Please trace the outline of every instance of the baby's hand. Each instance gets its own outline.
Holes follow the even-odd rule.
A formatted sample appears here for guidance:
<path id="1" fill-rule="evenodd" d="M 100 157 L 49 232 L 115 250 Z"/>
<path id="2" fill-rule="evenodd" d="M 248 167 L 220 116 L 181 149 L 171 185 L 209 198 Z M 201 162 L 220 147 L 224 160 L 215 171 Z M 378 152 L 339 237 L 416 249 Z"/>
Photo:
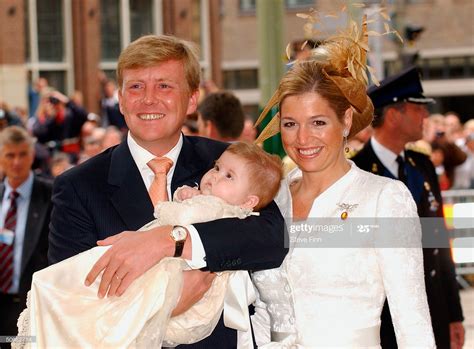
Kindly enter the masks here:
<path id="1" fill-rule="evenodd" d="M 187 199 L 189 199 L 197 195 L 199 195 L 201 194 L 200 190 L 196 188 L 192 188 L 187 186 L 182 186 L 184 187 L 179 188 L 175 196 L 175 199 L 178 201 L 183 201 Z"/>

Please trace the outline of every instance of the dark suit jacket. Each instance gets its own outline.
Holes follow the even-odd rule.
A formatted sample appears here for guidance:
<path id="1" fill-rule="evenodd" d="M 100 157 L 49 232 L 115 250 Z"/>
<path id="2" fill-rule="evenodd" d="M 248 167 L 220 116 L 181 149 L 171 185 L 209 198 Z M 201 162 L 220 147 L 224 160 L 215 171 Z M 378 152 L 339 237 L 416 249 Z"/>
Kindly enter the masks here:
<path id="1" fill-rule="evenodd" d="M 68 171 L 56 179 L 53 192 L 53 208 L 50 231 L 49 263 L 55 263 L 96 246 L 96 241 L 126 230 L 136 230 L 153 219 L 153 207 L 142 179 L 125 141 L 116 147 L 107 150 L 86 162 Z M 245 219 L 226 219 L 194 225 L 200 234 L 206 254 L 207 267 L 212 271 L 233 270 L 255 270 L 279 267 L 287 251 L 284 247 L 284 221 L 274 201 L 268 207 L 260 211 L 260 217 L 252 216 Z M 199 137 L 185 137 L 182 149 L 177 161 L 171 186 L 172 193 L 181 185 L 194 186 L 226 148 L 227 144 Z M 225 338 L 205 344 L 201 347 L 211 347 L 230 348 L 236 345 L 234 332 L 233 338 L 224 343 Z M 221 332 L 225 330 L 221 322 L 216 330 Z"/>
<path id="2" fill-rule="evenodd" d="M 418 215 L 422 218 L 436 218 L 432 220 L 422 220 L 422 230 L 424 246 L 427 242 L 434 248 L 423 248 L 426 290 L 436 342 L 439 348 L 449 348 L 449 322 L 463 321 L 463 316 L 453 262 L 448 248 L 435 248 L 435 246 L 449 246 L 448 238 L 449 234 L 444 225 L 442 206 L 442 199 L 437 177 L 433 164 L 426 155 L 406 149 L 405 153 L 406 159 L 407 185 L 417 205 Z M 393 174 L 386 169 L 376 155 L 370 141 L 352 159 L 360 168 L 379 175 L 394 178 Z M 382 316 L 381 340 L 383 348 L 396 348 L 396 341 L 389 311 L 386 303 Z"/>
<path id="3" fill-rule="evenodd" d="M 31 197 L 27 215 L 21 265 L 18 299 L 18 303 L 5 306 L 6 309 L 2 309 L 2 321 L 10 322 L 9 324 L 4 323 L 5 328 L 16 328 L 16 320 L 26 305 L 26 296 L 31 287 L 32 275 L 35 272 L 48 266 L 47 259 L 49 223 L 52 205 L 51 201 L 52 183 L 36 176 L 34 178 Z M 0 182 L 0 197 L 3 197 L 5 186 Z M 8 334 L 17 334 L 15 329 L 15 333 Z"/>

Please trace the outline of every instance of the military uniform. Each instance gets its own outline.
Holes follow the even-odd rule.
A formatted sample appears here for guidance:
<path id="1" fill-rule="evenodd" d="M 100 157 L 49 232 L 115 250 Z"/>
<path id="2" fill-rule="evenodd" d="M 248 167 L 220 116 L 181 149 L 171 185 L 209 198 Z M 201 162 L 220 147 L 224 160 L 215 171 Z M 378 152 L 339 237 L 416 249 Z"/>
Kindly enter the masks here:
<path id="1" fill-rule="evenodd" d="M 412 150 L 405 150 L 405 171 L 407 179 L 406 183 L 417 205 L 419 217 L 431 217 L 439 219 L 422 222 L 424 247 L 427 243 L 433 248 L 423 248 L 426 290 L 437 348 L 450 348 L 449 322 L 463 321 L 463 317 L 454 267 L 449 248 L 442 248 L 434 246 L 449 246 L 448 235 L 443 221 L 442 200 L 436 173 L 433 165 L 428 156 Z M 357 166 L 372 173 L 391 178 L 396 178 L 382 163 L 375 153 L 369 140 L 362 150 L 352 157 Z M 382 314 L 381 343 L 383 348 L 397 348 L 396 341 L 387 301 Z"/>

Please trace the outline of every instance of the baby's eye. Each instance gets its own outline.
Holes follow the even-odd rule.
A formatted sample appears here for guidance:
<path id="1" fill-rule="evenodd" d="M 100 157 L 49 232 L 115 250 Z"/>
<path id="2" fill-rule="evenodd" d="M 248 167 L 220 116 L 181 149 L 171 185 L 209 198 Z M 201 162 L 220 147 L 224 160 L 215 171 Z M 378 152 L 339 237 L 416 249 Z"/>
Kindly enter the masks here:
<path id="1" fill-rule="evenodd" d="M 228 173 L 226 175 L 227 180 L 228 179 L 233 179 L 233 178 L 232 174 Z"/>
<path id="2" fill-rule="evenodd" d="M 218 172 L 219 170 L 219 165 L 215 164 L 214 166 L 214 170 Z"/>

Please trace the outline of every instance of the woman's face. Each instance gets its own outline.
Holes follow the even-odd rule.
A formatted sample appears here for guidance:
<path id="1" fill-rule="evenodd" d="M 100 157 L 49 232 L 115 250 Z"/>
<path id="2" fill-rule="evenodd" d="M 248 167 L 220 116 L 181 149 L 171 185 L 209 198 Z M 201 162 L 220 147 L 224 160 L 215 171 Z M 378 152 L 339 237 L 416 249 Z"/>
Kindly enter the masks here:
<path id="1" fill-rule="evenodd" d="M 280 117 L 281 115 L 281 134 L 284 147 L 288 155 L 298 166 L 304 172 L 320 172 L 329 169 L 341 161 L 345 161 L 343 150 L 343 134 L 345 129 L 350 130 L 352 115 L 352 111 L 348 109 L 344 117 L 344 124 L 339 121 L 334 110 L 329 105 L 328 101 L 316 93 L 311 92 L 285 98 L 281 106 Z"/>

